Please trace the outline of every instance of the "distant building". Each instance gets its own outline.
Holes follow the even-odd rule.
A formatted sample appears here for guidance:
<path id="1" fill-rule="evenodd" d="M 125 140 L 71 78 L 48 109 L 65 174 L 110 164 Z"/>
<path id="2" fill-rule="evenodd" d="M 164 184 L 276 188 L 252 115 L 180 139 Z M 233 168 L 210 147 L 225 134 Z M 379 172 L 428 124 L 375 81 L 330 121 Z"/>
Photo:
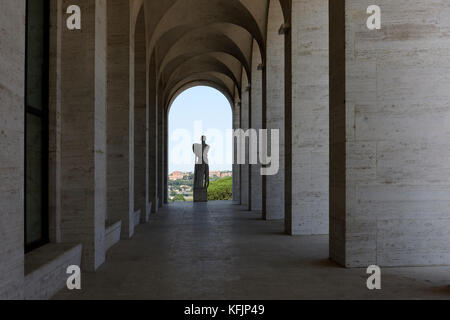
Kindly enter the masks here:
<path id="1" fill-rule="evenodd" d="M 183 180 L 188 177 L 191 173 L 177 171 L 173 171 L 169 176 L 169 180 L 172 181 Z M 228 177 L 232 177 L 232 172 L 230 171 L 210 171 L 209 175 L 210 177 L 211 178 L 216 177 L 221 178 Z"/>
<path id="2" fill-rule="evenodd" d="M 186 174 L 182 172 L 178 171 L 173 172 L 170 176 L 169 174 L 169 180 L 174 181 L 179 180 L 183 180 Z"/>
<path id="3" fill-rule="evenodd" d="M 232 177 L 232 172 L 230 171 L 223 171 L 225 172 L 217 171 L 211 171 L 209 175 L 211 177 L 216 177 L 221 178 L 228 177 Z"/>
<path id="4" fill-rule="evenodd" d="M 220 172 L 218 171 L 210 171 L 209 174 L 210 177 L 216 177 L 214 176 L 220 177 Z"/>

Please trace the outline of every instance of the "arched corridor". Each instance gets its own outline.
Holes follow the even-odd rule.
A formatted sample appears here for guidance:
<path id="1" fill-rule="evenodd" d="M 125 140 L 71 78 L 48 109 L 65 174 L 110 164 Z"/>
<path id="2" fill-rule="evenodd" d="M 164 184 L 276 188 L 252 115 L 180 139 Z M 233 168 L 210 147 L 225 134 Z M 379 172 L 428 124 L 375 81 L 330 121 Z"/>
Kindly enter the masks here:
<path id="1" fill-rule="evenodd" d="M 381 29 L 370 29 L 367 2 L 359 0 L 7 0 L 0 3 L 0 299 L 52 299 L 107 298 L 172 299 L 449 298 L 450 234 L 450 90 L 450 11 L 447 1 L 377 0 L 383 16 Z M 187 89 L 206 85 L 224 94 L 232 109 L 232 118 L 225 119 L 233 128 L 233 202 L 169 204 L 170 112 L 173 102 Z M 65 289 L 68 266 L 79 266 L 85 283 L 83 290 L 71 292 Z M 368 291 L 366 268 L 374 265 L 383 269 L 383 291 Z"/>

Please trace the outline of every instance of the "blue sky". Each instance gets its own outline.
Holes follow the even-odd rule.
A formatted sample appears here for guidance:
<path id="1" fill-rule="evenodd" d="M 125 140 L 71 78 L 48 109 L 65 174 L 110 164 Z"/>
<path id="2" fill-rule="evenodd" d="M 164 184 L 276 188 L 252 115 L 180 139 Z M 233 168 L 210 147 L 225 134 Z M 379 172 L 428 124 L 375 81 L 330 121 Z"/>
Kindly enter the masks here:
<path id="1" fill-rule="evenodd" d="M 232 112 L 230 104 L 226 97 L 221 93 L 215 89 L 209 87 L 199 86 L 187 90 L 177 97 L 171 108 L 169 116 L 169 172 L 178 171 L 189 172 L 193 171 L 195 162 L 192 147 L 192 143 L 200 143 L 201 135 L 206 135 L 208 139 L 207 143 L 211 146 L 211 150 L 209 154 L 210 170 L 213 171 L 218 170 L 223 171 L 232 169 L 232 136 L 230 131 L 232 128 Z"/>

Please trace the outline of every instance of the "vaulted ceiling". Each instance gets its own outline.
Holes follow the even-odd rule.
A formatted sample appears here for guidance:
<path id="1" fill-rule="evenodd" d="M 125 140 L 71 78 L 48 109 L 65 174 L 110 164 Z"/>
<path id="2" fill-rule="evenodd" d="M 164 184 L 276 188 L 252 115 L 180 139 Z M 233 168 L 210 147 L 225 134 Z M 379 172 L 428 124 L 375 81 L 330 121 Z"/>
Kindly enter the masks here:
<path id="1" fill-rule="evenodd" d="M 135 0 L 135 18 L 142 4 L 145 12 L 148 47 L 148 57 L 155 59 L 158 89 L 163 98 L 163 103 L 167 106 L 176 95 L 188 87 L 198 84 L 207 84 L 220 90 L 230 98 L 240 97 L 242 91 L 241 82 L 243 71 L 250 79 L 253 41 L 255 40 L 261 52 L 265 53 L 265 48 L 269 0 Z M 261 53 L 261 59 L 258 64 L 265 58 Z"/>

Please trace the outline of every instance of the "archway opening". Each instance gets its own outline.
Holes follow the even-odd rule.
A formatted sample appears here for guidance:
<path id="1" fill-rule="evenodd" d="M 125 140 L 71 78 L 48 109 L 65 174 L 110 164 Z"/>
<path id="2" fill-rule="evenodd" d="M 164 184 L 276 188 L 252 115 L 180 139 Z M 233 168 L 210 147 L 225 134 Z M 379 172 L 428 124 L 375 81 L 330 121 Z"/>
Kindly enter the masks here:
<path id="1" fill-rule="evenodd" d="M 233 135 L 233 111 L 228 98 L 221 92 L 214 88 L 206 86 L 195 86 L 184 91 L 175 98 L 169 110 L 169 177 L 168 190 L 170 202 L 187 201 L 193 201 L 195 157 L 193 150 L 193 143 L 201 143 L 201 137 L 206 136 L 206 142 L 210 147 L 208 158 L 210 183 L 209 190 L 209 200 L 232 200 L 232 173 L 233 151 L 232 141 Z"/>

